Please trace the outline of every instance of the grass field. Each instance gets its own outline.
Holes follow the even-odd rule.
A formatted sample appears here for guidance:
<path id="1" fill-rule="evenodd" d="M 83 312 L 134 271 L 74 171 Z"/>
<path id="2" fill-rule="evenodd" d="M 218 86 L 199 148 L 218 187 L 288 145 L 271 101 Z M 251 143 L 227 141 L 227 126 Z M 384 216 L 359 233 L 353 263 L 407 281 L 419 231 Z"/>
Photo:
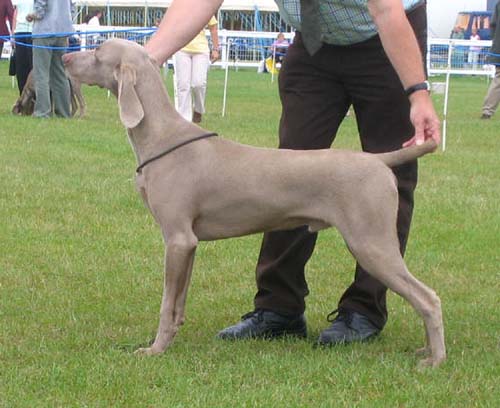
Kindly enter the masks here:
<path id="1" fill-rule="evenodd" d="M 162 357 L 138 358 L 131 353 L 155 335 L 162 285 L 163 243 L 158 229 L 136 193 L 133 179 L 136 162 L 118 118 L 116 101 L 100 89 L 85 87 L 89 113 L 83 120 L 38 120 L 9 114 L 17 95 L 9 77 L 2 73 L 0 81 L 0 407 L 460 407 L 498 407 L 500 402 L 500 256 L 499 116 L 485 122 L 478 119 L 487 84 L 482 77 L 453 78 L 449 108 L 447 150 L 422 159 L 413 226 L 406 258 L 411 271 L 439 293 L 443 306 L 448 359 L 439 369 L 419 371 L 414 350 L 423 344 L 424 335 L 421 322 L 407 303 L 391 293 L 388 299 L 390 319 L 380 338 L 370 344 L 324 349 L 312 348 L 318 333 L 327 326 L 326 318 L 353 277 L 353 261 L 335 229 L 322 232 L 307 272 L 311 293 L 307 300 L 308 341 L 295 340 L 226 342 L 214 339 L 217 332 L 253 308 L 254 272 L 261 236 L 254 236 L 200 244 L 187 306 L 187 320 L 171 348 Z M 227 117 L 220 118 L 224 72 L 210 71 L 205 127 L 227 138 L 254 145 L 276 146 L 279 109 L 276 83 L 269 76 L 247 71 L 230 72 Z M 352 116 L 342 125 L 336 147 L 360 148 Z M 436 107 L 442 111 L 443 97 L 436 95 Z M 7 63 L 1 62 L 0 72 L 7 73 Z"/>

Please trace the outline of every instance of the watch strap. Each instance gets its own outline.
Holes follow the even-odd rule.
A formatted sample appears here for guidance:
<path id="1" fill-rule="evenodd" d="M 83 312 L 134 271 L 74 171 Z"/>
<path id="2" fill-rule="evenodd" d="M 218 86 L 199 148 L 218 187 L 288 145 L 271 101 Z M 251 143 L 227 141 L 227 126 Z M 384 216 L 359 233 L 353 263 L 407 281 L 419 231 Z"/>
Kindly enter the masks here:
<path id="1" fill-rule="evenodd" d="M 405 90 L 406 95 L 409 96 L 415 92 L 417 91 L 424 90 L 430 91 L 430 85 L 428 81 L 424 81 L 419 83 L 418 83 L 409 87 L 406 89 Z"/>

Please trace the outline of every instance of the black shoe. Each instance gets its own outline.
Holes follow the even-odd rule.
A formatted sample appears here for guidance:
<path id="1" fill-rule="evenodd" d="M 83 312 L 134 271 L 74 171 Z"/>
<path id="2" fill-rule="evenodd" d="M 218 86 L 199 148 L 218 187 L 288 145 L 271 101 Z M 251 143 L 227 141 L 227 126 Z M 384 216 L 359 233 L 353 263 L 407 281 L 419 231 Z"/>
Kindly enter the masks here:
<path id="1" fill-rule="evenodd" d="M 336 310 L 329 314 L 327 320 L 333 323 L 332 325 L 321 333 L 318 340 L 318 345 L 329 345 L 346 344 L 354 342 L 364 342 L 377 336 L 381 331 L 365 316 L 354 311 L 343 309 Z M 338 312 L 336 318 L 331 321 L 331 317 Z"/>
<path id="2" fill-rule="evenodd" d="M 226 328 L 219 332 L 217 336 L 219 339 L 230 340 L 235 340 L 255 338 L 260 338 L 271 339 L 283 336 L 294 336 L 304 338 L 307 336 L 306 320 L 303 314 L 295 316 L 284 316 L 271 311 L 263 310 L 256 310 L 243 316 L 241 321 L 235 325 Z"/>
<path id="3" fill-rule="evenodd" d="M 194 111 L 192 117 L 192 122 L 195 123 L 201 123 L 202 119 L 202 114 L 198 112 Z"/>
<path id="4" fill-rule="evenodd" d="M 481 117 L 481 119 L 490 119 L 491 117 L 491 115 L 483 113 Z"/>

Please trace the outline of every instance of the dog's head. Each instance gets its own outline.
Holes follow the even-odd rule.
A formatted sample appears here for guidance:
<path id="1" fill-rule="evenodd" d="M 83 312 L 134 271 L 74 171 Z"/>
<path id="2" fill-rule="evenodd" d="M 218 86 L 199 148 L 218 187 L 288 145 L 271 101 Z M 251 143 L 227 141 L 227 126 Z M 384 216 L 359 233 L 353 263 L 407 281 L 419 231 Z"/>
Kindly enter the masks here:
<path id="1" fill-rule="evenodd" d="M 138 75 L 148 75 L 152 70 L 159 71 L 143 47 L 133 42 L 120 39 L 109 39 L 93 51 L 84 51 L 66 54 L 63 57 L 64 65 L 72 77 L 84 84 L 95 85 L 108 89 L 117 96 L 120 110 L 120 117 L 123 124 L 128 128 L 135 128 L 144 117 L 144 111 L 136 88 Z"/>
<path id="2" fill-rule="evenodd" d="M 32 115 L 34 111 L 35 99 L 35 92 L 23 92 L 17 100 L 12 108 L 12 113 L 16 115 L 28 116 Z"/>

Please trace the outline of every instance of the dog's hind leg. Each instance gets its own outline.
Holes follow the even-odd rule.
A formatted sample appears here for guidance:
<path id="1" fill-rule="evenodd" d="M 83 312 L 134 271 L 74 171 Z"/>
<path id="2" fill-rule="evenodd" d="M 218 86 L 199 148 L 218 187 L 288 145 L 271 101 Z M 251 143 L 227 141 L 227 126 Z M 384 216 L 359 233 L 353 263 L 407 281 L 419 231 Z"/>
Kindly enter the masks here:
<path id="1" fill-rule="evenodd" d="M 389 239 L 380 234 L 376 240 L 370 242 L 362 240 L 356 244 L 348 243 L 349 247 L 360 264 L 367 271 L 393 291 L 408 301 L 422 318 L 425 324 L 427 343 L 426 349 L 430 352 L 430 356 L 420 362 L 420 366 L 438 366 L 446 357 L 441 306 L 440 300 L 436 293 L 410 274 L 400 253 L 397 238 Z"/>
<path id="2" fill-rule="evenodd" d="M 424 320 L 426 339 L 426 346 L 416 351 L 425 357 L 420 362 L 420 366 L 431 366 L 435 367 L 442 363 L 446 358 L 446 352 L 444 338 L 444 329 L 442 315 L 441 301 L 435 292 L 411 275 L 404 265 L 405 276 L 397 276 L 390 284 L 391 289 L 410 302 Z"/>
<path id="3" fill-rule="evenodd" d="M 184 319 L 184 309 L 191 270 L 197 244 L 197 239 L 192 232 L 187 233 L 179 233 L 169 238 L 167 242 L 167 246 L 165 258 L 165 276 L 158 331 L 154 342 L 151 347 L 138 349 L 135 353 L 150 355 L 162 353 L 172 342 L 178 330 Z"/>
<path id="4" fill-rule="evenodd" d="M 396 229 L 397 207 L 397 193 L 395 188 L 378 190 L 366 189 L 370 196 L 365 198 L 358 196 L 357 206 L 352 204 L 349 211 L 343 211 L 344 217 L 337 220 L 337 226 L 352 253 L 361 266 L 369 273 L 393 291 L 408 301 L 422 318 L 426 327 L 427 347 L 431 355 L 420 363 L 423 365 L 438 366 L 446 357 L 444 338 L 444 333 L 440 300 L 436 293 L 412 276 L 408 270 L 400 252 L 400 246 Z M 375 204 L 384 202 L 383 206 Z M 376 197 L 379 190 L 380 197 Z M 384 186 L 379 182 L 378 186 Z"/>
<path id="5" fill-rule="evenodd" d="M 426 338 L 425 346 L 420 348 L 416 350 L 415 354 L 420 357 L 427 357 L 431 355 L 430 344 L 430 339 L 428 331 L 426 326 L 424 323 L 424 326 Z"/>

